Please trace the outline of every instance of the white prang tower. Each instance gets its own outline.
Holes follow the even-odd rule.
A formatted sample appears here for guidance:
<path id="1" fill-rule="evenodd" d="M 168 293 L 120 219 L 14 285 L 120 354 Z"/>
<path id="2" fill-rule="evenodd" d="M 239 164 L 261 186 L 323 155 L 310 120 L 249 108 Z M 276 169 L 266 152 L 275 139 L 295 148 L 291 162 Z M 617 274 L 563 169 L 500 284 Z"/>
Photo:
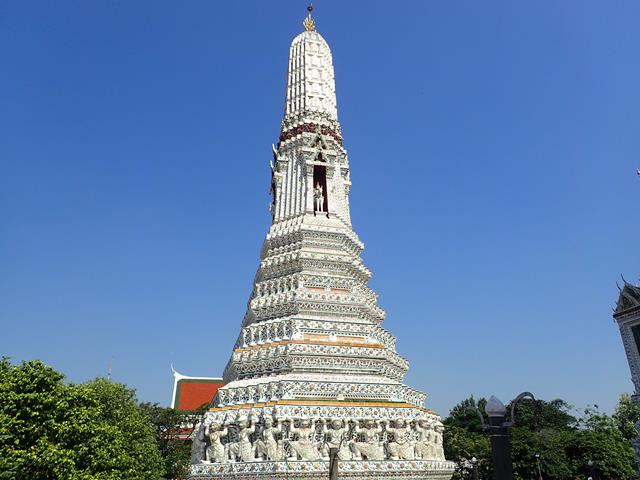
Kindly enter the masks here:
<path id="1" fill-rule="evenodd" d="M 455 465 L 443 458 L 441 418 L 423 406 L 426 395 L 401 383 L 409 363 L 395 351 L 395 338 L 380 326 L 385 313 L 377 304 L 377 294 L 366 285 L 372 273 L 361 262 L 362 243 L 352 229 L 349 208 L 350 177 L 348 160 L 337 116 L 334 74 L 330 46 L 316 30 L 310 7 L 302 33 L 295 37 L 290 47 L 285 109 L 278 146 L 273 148 L 271 213 L 273 220 L 261 252 L 261 259 L 242 329 L 224 373 L 225 386 L 220 389 L 195 436 L 190 478 L 255 478 L 257 474 L 293 479 L 327 478 L 330 449 L 337 453 L 340 478 L 430 479 L 449 480 Z"/>

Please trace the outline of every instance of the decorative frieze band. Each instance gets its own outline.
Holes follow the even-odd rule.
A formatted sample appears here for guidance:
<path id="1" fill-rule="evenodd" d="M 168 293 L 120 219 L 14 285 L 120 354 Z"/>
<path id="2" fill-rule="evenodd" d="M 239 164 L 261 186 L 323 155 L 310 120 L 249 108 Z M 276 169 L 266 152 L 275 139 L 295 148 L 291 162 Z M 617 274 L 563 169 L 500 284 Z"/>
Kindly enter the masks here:
<path id="1" fill-rule="evenodd" d="M 288 373 L 293 371 L 304 372 L 318 372 L 355 374 L 378 375 L 395 380 L 401 381 L 408 369 L 393 364 L 384 358 L 375 359 L 371 358 L 343 357 L 338 358 L 318 356 L 302 356 L 288 355 L 290 356 L 273 358 L 251 362 L 230 362 L 225 371 L 225 381 L 235 378 L 243 378 Z"/>
<path id="2" fill-rule="evenodd" d="M 273 462 L 269 461 L 257 462 L 219 464 L 203 463 L 192 466 L 189 478 L 201 480 L 217 480 L 221 478 L 231 478 L 245 480 L 254 480 L 258 477 L 266 476 L 291 480 L 303 479 L 308 480 L 326 480 L 329 467 L 328 461 L 287 461 Z M 428 478 L 432 480 L 449 480 L 456 464 L 449 461 L 424 460 L 402 461 L 364 461 L 338 461 L 338 468 L 340 479 L 348 480 L 374 477 L 379 479 L 390 480 L 421 479 Z"/>
<path id="3" fill-rule="evenodd" d="M 329 340 L 333 336 L 340 335 L 379 343 L 391 349 L 395 349 L 396 340 L 394 336 L 380 326 L 369 323 L 358 323 L 337 319 L 324 320 L 309 318 L 286 317 L 267 320 L 267 321 L 251 323 L 243 328 L 234 349 L 255 345 L 277 342 L 295 337 L 303 339 L 305 334 L 325 334 Z"/>
<path id="4" fill-rule="evenodd" d="M 286 398 L 338 398 L 347 399 L 389 401 L 399 401 L 419 406 L 423 405 L 426 398 L 425 394 L 404 385 L 396 383 L 390 384 L 385 382 L 385 378 L 380 378 L 379 383 L 357 383 L 357 381 L 349 382 L 336 382 L 316 378 L 308 381 L 277 381 L 267 382 L 233 388 L 224 387 L 219 390 L 216 406 L 223 406 L 262 403 L 280 400 Z"/>

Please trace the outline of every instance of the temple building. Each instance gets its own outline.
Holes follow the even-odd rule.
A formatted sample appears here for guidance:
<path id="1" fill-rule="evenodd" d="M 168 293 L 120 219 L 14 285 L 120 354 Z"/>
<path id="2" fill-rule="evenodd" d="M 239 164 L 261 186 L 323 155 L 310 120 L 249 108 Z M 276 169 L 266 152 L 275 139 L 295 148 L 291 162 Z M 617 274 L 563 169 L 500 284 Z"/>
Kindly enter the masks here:
<path id="1" fill-rule="evenodd" d="M 640 397 L 640 287 L 624 281 L 623 287 L 619 289 L 619 295 L 613 316 L 618 325 L 629 364 L 631 375 L 631 379 L 635 388 L 635 396 Z"/>
<path id="2" fill-rule="evenodd" d="M 631 396 L 636 404 L 640 404 L 640 286 L 634 285 L 623 279 L 624 284 L 622 288 L 619 287 L 619 294 L 616 306 L 614 310 L 613 317 L 619 328 L 627 358 L 631 374 L 631 379 L 634 385 L 634 394 Z M 632 443 L 636 454 L 636 458 L 639 474 L 640 472 L 640 422 L 636 422 L 636 427 L 638 431 L 638 435 Z"/>
<path id="3" fill-rule="evenodd" d="M 290 47 L 284 112 L 278 144 L 273 147 L 271 190 L 272 223 L 264 241 L 253 289 L 239 334 L 213 402 L 194 434 L 190 479 L 252 479 L 259 475 L 291 479 L 327 478 L 330 454 L 337 456 L 340 479 L 370 478 L 401 479 L 450 479 L 455 464 L 445 460 L 442 443 L 443 427 L 440 416 L 424 406 L 427 395 L 402 383 L 410 364 L 396 352 L 396 338 L 381 326 L 386 314 L 377 304 L 377 295 L 367 284 L 372 274 L 360 258 L 364 246 L 352 228 L 349 201 L 351 185 L 349 161 L 338 119 L 332 53 L 325 39 L 316 31 L 310 8 L 301 33 L 293 39 Z"/>

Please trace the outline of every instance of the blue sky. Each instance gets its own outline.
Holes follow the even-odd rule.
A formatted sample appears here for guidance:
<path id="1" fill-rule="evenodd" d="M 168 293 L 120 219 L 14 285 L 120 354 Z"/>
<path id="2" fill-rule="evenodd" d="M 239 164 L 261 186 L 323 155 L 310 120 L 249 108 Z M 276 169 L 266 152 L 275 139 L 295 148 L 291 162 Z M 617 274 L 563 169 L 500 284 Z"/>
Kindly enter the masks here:
<path id="1" fill-rule="evenodd" d="M 388 314 L 384 326 L 398 337 L 398 351 L 412 363 L 406 383 L 429 393 L 428 405 L 444 414 L 464 397 L 496 395 L 507 401 L 524 389 L 546 399 L 561 397 L 580 408 L 595 403 L 610 412 L 619 394 L 632 388 L 619 334 L 611 316 L 620 274 L 636 281 L 640 273 L 639 168 L 640 3 L 587 1 L 397 2 L 317 1 L 315 13 L 318 29 L 333 48 L 340 121 L 351 162 L 353 223 L 365 246 L 364 260 L 375 274 L 371 282 Z M 305 2 L 117 1 L 77 1 L 4 1 L 0 6 L 0 215 L 0 352 L 17 360 L 41 358 L 77 382 L 105 374 L 111 361 L 114 378 L 137 388 L 141 399 L 168 404 L 171 392 L 171 362 L 185 375 L 221 375 L 239 330 L 269 220 L 269 160 L 282 115 L 288 47 L 305 14 Z"/>

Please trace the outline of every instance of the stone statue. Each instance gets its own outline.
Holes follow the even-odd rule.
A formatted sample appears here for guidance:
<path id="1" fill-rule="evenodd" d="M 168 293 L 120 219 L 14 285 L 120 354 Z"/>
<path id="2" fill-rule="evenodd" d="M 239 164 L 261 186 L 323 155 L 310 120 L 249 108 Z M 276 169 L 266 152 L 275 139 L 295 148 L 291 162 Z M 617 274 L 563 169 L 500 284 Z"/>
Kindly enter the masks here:
<path id="1" fill-rule="evenodd" d="M 388 421 L 385 422 L 387 433 L 393 434 L 393 440 L 388 443 L 390 459 L 395 460 L 412 460 L 415 458 L 414 443 L 412 436 L 412 432 L 411 425 L 402 419 L 396 419 L 394 422 L 394 427 L 390 427 Z"/>
<path id="2" fill-rule="evenodd" d="M 262 431 L 262 438 L 255 441 L 256 458 L 273 461 L 279 461 L 284 459 L 284 454 L 281 441 L 276 441 L 276 435 L 280 434 L 282 430 L 280 425 L 274 427 L 274 421 L 272 417 L 267 416 L 264 421 L 264 428 Z"/>
<path id="3" fill-rule="evenodd" d="M 444 427 L 439 421 L 434 428 L 433 457 L 436 460 L 445 460 L 443 445 L 443 435 Z"/>
<path id="4" fill-rule="evenodd" d="M 238 442 L 228 443 L 228 453 L 230 461 L 240 461 L 245 462 L 254 461 L 254 449 L 250 439 L 251 434 L 255 431 L 255 418 L 250 421 L 244 416 L 239 418 L 237 425 L 238 427 Z"/>
<path id="5" fill-rule="evenodd" d="M 348 425 L 344 420 L 338 419 L 334 419 L 328 422 L 322 418 L 322 431 L 326 436 L 326 441 L 322 448 L 322 455 L 325 459 L 329 459 L 329 448 L 338 448 L 338 458 L 344 461 L 351 460 L 352 454 L 349 448 L 349 444 L 346 438 L 349 429 Z"/>
<path id="6" fill-rule="evenodd" d="M 363 457 L 369 460 L 384 460 L 384 450 L 382 442 L 379 440 L 379 436 L 382 432 L 382 428 L 380 424 L 380 420 L 376 421 L 372 420 L 364 420 L 364 427 L 361 427 L 361 421 L 357 420 L 356 423 L 355 433 L 363 435 L 365 441 L 358 441 L 352 442 L 355 454 L 354 456 L 356 460 L 360 460 Z"/>
<path id="7" fill-rule="evenodd" d="M 228 429 L 223 427 L 220 422 L 213 421 L 210 426 L 206 427 L 205 433 L 209 439 L 209 445 L 206 450 L 206 458 L 208 462 L 224 463 L 227 459 L 225 447 L 220 440 L 228 435 Z"/>
<path id="8" fill-rule="evenodd" d="M 431 442 L 432 441 L 431 434 L 431 424 L 425 419 L 420 419 L 415 424 L 415 429 L 417 433 L 417 440 L 415 446 L 415 457 L 421 459 L 431 459 L 433 456 L 433 448 Z"/>
<path id="9" fill-rule="evenodd" d="M 200 463 L 205 460 L 206 452 L 206 438 L 205 427 L 204 422 L 199 421 L 194 428 L 193 433 L 191 451 L 191 463 L 194 464 Z"/>
<path id="10" fill-rule="evenodd" d="M 290 421 L 290 433 L 297 437 L 297 440 L 291 441 L 290 444 L 293 451 L 300 460 L 320 460 L 320 455 L 314 443 L 315 429 L 315 420 L 301 419 L 299 427 L 295 427 L 294 423 Z"/>
<path id="11" fill-rule="evenodd" d="M 315 211 L 322 212 L 324 211 L 324 200 L 323 189 L 322 185 L 319 184 L 321 183 L 317 183 L 315 188 L 314 189 L 314 193 Z"/>

